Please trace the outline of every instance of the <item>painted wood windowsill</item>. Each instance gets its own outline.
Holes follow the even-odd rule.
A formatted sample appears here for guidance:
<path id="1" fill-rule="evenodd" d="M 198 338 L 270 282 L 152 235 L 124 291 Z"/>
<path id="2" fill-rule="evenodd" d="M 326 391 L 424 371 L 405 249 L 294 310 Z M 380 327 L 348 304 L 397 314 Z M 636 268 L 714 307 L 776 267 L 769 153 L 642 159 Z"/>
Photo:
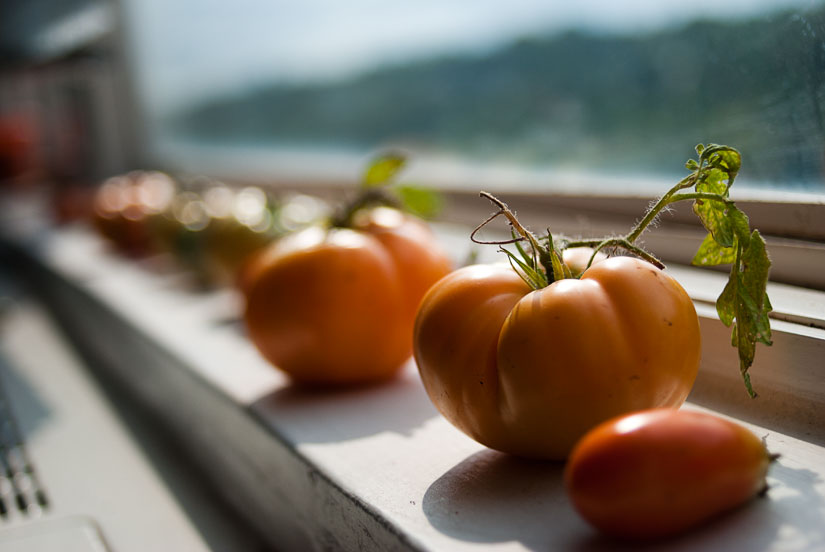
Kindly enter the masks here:
<path id="1" fill-rule="evenodd" d="M 133 390 L 153 414 L 166 423 L 222 493 L 275 544 L 284 549 L 419 550 L 607 550 L 621 547 L 599 536 L 578 517 L 566 497 L 561 484 L 562 465 L 524 461 L 487 450 L 452 427 L 432 408 L 411 361 L 396 380 L 379 387 L 310 393 L 296 389 L 260 358 L 235 321 L 240 306 L 238 296 L 227 290 L 207 294 L 182 291 L 178 275 L 108 255 L 97 238 L 86 231 L 76 230 L 48 236 L 29 270 L 70 335 L 99 358 L 104 375 Z M 780 396 L 757 407 L 737 397 L 723 414 L 735 416 L 767 441 L 768 447 L 782 457 L 771 470 L 769 495 L 698 530 L 661 544 L 666 550 L 812 550 L 825 548 L 825 452 L 823 436 L 822 331 L 814 327 L 797 334 L 794 328 L 778 327 L 778 353 L 759 348 L 765 363 L 777 363 L 803 340 L 813 365 L 794 368 L 774 378 L 765 366 L 754 369 L 763 397 Z M 702 398 L 687 407 L 716 409 L 732 394 L 744 395 L 737 371 L 726 364 L 726 372 L 711 364 L 704 366 L 697 385 Z M 718 333 L 718 323 L 697 298 L 704 333 Z M 446 241 L 464 238 L 452 228 L 439 229 Z M 727 335 L 706 340 L 706 347 L 729 341 Z"/>

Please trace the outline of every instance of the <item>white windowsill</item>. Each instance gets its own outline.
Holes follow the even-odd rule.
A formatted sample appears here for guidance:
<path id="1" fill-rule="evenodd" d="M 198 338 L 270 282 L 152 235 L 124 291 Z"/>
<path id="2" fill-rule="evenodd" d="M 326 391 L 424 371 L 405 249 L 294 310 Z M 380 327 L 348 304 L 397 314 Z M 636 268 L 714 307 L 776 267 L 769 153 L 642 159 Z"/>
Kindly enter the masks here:
<path id="1" fill-rule="evenodd" d="M 81 230 L 50 236 L 41 252 L 42 262 L 77 291 L 64 306 L 76 320 L 79 332 L 106 331 L 110 355 L 113 372 L 172 424 L 212 469 L 213 477 L 269 536 L 281 546 L 359 549 L 494 550 L 612 549 L 615 545 L 597 536 L 573 511 L 561 487 L 561 465 L 527 462 L 486 450 L 449 425 L 431 406 L 411 361 L 400 377 L 383 387 L 313 394 L 296 390 L 261 359 L 236 326 L 225 322 L 237 314 L 237 296 L 227 291 L 205 295 L 182 292 L 174 275 L 161 275 L 135 263 L 106 254 L 97 238 Z M 696 298 L 703 331 L 705 361 L 698 385 L 706 405 L 730 404 L 725 413 L 759 423 L 746 425 L 765 438 L 772 451 L 783 455 L 771 471 L 769 496 L 665 545 L 668 550 L 808 550 L 825 547 L 825 437 L 824 330 L 776 320 L 774 348 L 758 348 L 753 382 L 762 396 L 756 403 L 745 397 L 728 336 L 707 304 L 719 282 L 715 275 L 691 274 L 690 269 L 671 269 Z M 772 290 L 775 307 L 805 319 L 822 320 L 823 294 L 779 287 Z M 135 364 L 118 356 L 157 348 L 176 360 L 161 370 L 152 363 Z M 102 315 L 123 323 L 126 332 L 95 324 L 94 310 L 83 313 L 69 308 L 83 303 L 103 305 Z M 457 246 L 466 242 L 465 228 L 438 227 L 442 239 Z M 727 346 L 718 365 L 708 359 L 709 353 Z M 133 343 L 118 343 L 129 332 L 142 337 Z M 187 391 L 184 384 L 204 389 Z"/>

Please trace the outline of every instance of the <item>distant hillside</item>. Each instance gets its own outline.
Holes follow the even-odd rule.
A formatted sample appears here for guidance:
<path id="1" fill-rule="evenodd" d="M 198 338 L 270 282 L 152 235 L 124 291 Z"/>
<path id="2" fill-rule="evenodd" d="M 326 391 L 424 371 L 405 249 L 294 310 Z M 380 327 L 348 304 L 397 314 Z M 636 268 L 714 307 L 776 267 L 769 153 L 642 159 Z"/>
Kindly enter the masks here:
<path id="1" fill-rule="evenodd" d="M 679 168 L 698 141 L 714 141 L 737 146 L 745 153 L 747 171 L 754 179 L 824 183 L 825 145 L 825 7 L 803 17 L 782 14 L 741 23 L 697 22 L 684 27 L 640 36 L 598 36 L 577 32 L 520 41 L 483 57 L 453 57 L 382 69 L 344 82 L 321 85 L 263 87 L 239 97 L 219 98 L 193 107 L 172 120 L 173 132 L 200 140 L 342 145 L 374 148 L 390 141 L 437 146 L 469 155 L 571 166 L 671 171 Z"/>

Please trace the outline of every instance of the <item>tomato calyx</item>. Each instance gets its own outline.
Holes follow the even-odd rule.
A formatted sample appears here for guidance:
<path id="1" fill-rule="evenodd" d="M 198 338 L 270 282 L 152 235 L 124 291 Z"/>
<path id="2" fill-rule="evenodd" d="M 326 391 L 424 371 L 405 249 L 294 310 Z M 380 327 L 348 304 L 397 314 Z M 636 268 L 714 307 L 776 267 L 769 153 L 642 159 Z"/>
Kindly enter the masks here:
<path id="1" fill-rule="evenodd" d="M 573 277 L 572 272 L 562 261 L 562 256 L 560 251 L 556 249 L 555 244 L 548 230 L 547 245 L 541 244 L 539 239 L 519 222 L 516 216 L 505 203 L 488 192 L 483 191 L 479 194 L 490 201 L 500 209 L 475 228 L 469 238 L 475 243 L 485 245 L 499 245 L 514 244 L 518 251 L 518 256 L 501 246 L 499 250 L 506 254 L 514 271 L 534 290 L 540 289 L 557 280 Z M 477 238 L 477 233 L 488 224 L 501 215 L 505 216 L 511 228 L 513 238 L 508 240 L 485 241 Z M 529 254 L 520 243 L 525 241 L 529 244 Z"/>
<path id="2" fill-rule="evenodd" d="M 664 264 L 652 254 L 634 243 L 669 205 L 681 201 L 693 201 L 693 210 L 708 232 L 691 263 L 698 266 L 731 264 L 728 283 L 716 301 L 717 312 L 721 321 L 732 330 L 732 344 L 738 348 L 740 370 L 747 392 L 752 398 L 756 397 L 747 372 L 753 363 L 756 343 L 772 345 L 769 314 L 772 309 L 766 290 L 771 261 L 767 253 L 765 242 L 757 229 L 751 230 L 748 218 L 729 196 L 730 189 L 741 167 L 741 154 L 730 146 L 714 144 L 696 146 L 697 159 L 690 159 L 685 166 L 691 173 L 681 180 L 656 201 L 626 235 L 589 239 L 555 239 L 548 229 L 546 236 L 539 238 L 523 226 L 505 203 L 485 191 L 480 194 L 499 208 L 471 233 L 471 241 L 480 244 L 496 244 L 506 254 L 513 269 L 532 289 L 540 289 L 558 280 L 578 277 L 563 260 L 565 250 L 585 247 L 593 249 L 585 270 L 590 267 L 603 250 L 622 249 L 649 262 L 662 270 Z M 511 226 L 512 240 L 482 241 L 476 238 L 477 233 L 494 219 L 503 215 Z M 505 244 L 514 244 L 517 254 L 505 249 Z"/>
<path id="3" fill-rule="evenodd" d="M 601 254 L 601 250 L 607 248 L 622 248 L 649 262 L 660 269 L 664 269 L 664 264 L 647 251 L 635 245 L 626 237 L 612 237 L 596 240 L 574 242 L 563 237 L 555 241 L 548 227 L 546 236 L 540 239 L 522 225 L 506 204 L 488 192 L 483 191 L 479 193 L 500 208 L 472 231 L 470 238 L 473 242 L 479 244 L 494 244 L 499 245 L 514 244 L 518 252 L 518 256 L 501 246 L 500 250 L 507 255 L 512 267 L 533 290 L 541 289 L 558 280 L 569 278 L 578 278 Z M 508 240 L 484 241 L 476 238 L 476 234 L 485 226 L 500 215 L 506 216 L 514 238 Z M 575 271 L 564 260 L 563 252 L 569 248 L 587 247 L 592 249 L 588 262 L 582 270 Z M 521 242 L 527 242 L 530 251 L 524 249 Z"/>

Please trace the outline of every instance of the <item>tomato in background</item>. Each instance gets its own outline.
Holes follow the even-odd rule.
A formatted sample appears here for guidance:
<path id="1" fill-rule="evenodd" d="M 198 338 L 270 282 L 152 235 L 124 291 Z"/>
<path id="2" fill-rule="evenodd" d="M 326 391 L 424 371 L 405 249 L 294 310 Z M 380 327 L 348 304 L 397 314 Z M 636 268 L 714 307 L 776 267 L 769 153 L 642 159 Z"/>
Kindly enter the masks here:
<path id="1" fill-rule="evenodd" d="M 162 173 L 154 172 L 135 171 L 128 174 L 109 178 L 100 186 L 95 195 L 92 216 L 93 223 L 100 233 L 111 242 L 120 252 L 134 256 L 142 256 L 155 251 L 155 244 L 152 234 L 151 219 L 164 211 L 174 197 L 175 185 L 171 178 Z"/>
<path id="2" fill-rule="evenodd" d="M 326 221 L 285 236 L 257 255 L 244 271 L 242 285 L 246 301 L 245 320 L 249 336 L 264 357 L 299 383 L 318 385 L 344 385 L 370 383 L 387 379 L 397 373 L 412 353 L 412 330 L 419 302 L 429 287 L 450 271 L 451 263 L 427 224 L 416 216 L 432 216 L 441 202 L 437 195 L 421 188 L 392 182 L 407 158 L 396 151 L 378 156 L 370 163 L 354 196 L 339 205 Z"/>
<path id="3" fill-rule="evenodd" d="M 354 216 L 351 228 L 329 228 L 314 226 L 284 237 L 259 255 L 247 274 L 245 320 L 250 338 L 265 358 L 297 382 L 326 385 L 356 384 L 379 381 L 393 376 L 411 355 L 413 322 L 420 299 L 429 287 L 450 270 L 450 262 L 438 245 L 430 229 L 423 222 L 392 208 L 378 207 L 361 210 Z"/>

